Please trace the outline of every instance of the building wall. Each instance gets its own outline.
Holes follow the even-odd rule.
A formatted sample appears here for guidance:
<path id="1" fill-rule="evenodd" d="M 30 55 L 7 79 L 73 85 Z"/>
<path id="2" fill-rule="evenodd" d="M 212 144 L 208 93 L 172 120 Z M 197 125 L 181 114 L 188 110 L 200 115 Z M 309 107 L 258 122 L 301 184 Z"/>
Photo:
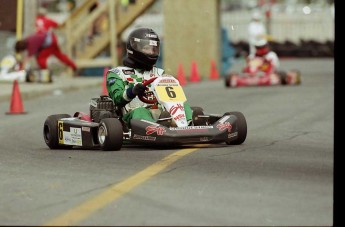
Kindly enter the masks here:
<path id="1" fill-rule="evenodd" d="M 0 31 L 12 31 L 12 32 L 16 30 L 16 15 L 17 5 L 17 1 L 13 0 L 10 1 L 6 0 L 0 0 Z"/>
<path id="2" fill-rule="evenodd" d="M 181 64 L 187 77 L 189 77 L 192 63 L 194 60 L 201 77 L 207 77 L 210 72 L 211 62 L 212 58 L 217 64 L 219 62 L 221 54 L 220 53 L 220 42 L 219 9 L 219 1 L 181 0 L 176 0 L 172 1 L 163 1 L 163 10 L 164 18 L 163 37 L 162 37 L 164 49 L 163 56 L 165 69 L 168 74 L 177 75 L 178 67 Z"/>

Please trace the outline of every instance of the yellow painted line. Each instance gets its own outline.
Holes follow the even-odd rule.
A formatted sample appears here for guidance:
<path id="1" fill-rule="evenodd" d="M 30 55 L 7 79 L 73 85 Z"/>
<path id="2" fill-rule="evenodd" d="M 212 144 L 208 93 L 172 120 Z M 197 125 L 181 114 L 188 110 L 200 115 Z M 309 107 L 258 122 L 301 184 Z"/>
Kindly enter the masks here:
<path id="1" fill-rule="evenodd" d="M 198 150 L 199 148 L 208 146 L 210 144 L 200 144 L 195 148 L 191 148 L 183 149 L 173 153 L 136 174 L 117 184 L 110 186 L 110 188 L 96 196 L 88 200 L 76 207 L 71 209 L 65 213 L 47 222 L 42 226 L 69 226 L 74 225 L 79 222 L 91 215 L 93 213 L 124 195 L 134 188 L 152 177 L 169 166 L 170 165 L 183 157 L 193 152 Z"/>

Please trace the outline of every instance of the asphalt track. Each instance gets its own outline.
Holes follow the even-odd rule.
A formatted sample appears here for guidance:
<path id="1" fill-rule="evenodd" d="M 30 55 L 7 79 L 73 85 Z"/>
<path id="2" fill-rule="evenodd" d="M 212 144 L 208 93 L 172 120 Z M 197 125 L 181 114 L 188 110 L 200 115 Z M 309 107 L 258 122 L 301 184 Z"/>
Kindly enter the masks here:
<path id="1" fill-rule="evenodd" d="M 150 147 L 125 146 L 118 152 L 104 152 L 96 150 L 50 150 L 43 141 L 42 130 L 44 120 L 49 114 L 66 113 L 72 114 L 77 111 L 87 112 L 89 99 L 98 96 L 101 91 L 98 87 L 65 92 L 25 100 L 26 115 L 6 115 L 9 103 L 0 101 L 0 109 L 3 113 L 0 117 L 0 183 L 0 225 L 70 225 L 89 226 L 93 225 L 130 226 L 184 225 L 207 226 L 333 226 L 334 124 L 334 59 L 283 59 L 282 68 L 289 69 L 296 68 L 302 71 L 302 84 L 298 86 L 246 87 L 231 89 L 226 88 L 222 80 L 212 81 L 207 80 L 197 83 L 190 83 L 183 87 L 191 105 L 202 106 L 208 113 L 222 113 L 230 111 L 240 111 L 246 116 L 248 127 L 248 136 L 243 145 L 229 146 L 223 144 L 204 146 L 189 146 L 162 150 Z"/>

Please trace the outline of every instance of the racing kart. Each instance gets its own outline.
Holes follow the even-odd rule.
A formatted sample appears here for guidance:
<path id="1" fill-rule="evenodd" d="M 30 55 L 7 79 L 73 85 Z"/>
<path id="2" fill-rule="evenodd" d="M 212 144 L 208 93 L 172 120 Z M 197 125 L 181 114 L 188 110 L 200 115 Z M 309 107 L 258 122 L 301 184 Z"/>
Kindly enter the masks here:
<path id="1" fill-rule="evenodd" d="M 146 120 L 132 119 L 129 126 L 121 119 L 125 112 L 125 108 L 120 106 L 116 106 L 109 96 L 104 95 L 90 100 L 89 113 L 77 112 L 72 116 L 68 114 L 57 114 L 48 116 L 44 122 L 43 131 L 44 140 L 47 146 L 51 149 L 63 149 L 77 147 L 90 149 L 94 148 L 104 150 L 120 150 L 124 144 L 132 144 L 166 146 L 171 146 L 191 144 L 212 143 L 225 143 L 229 145 L 237 145 L 241 144 L 245 141 L 247 134 L 247 125 L 245 117 L 241 112 L 235 111 L 222 114 L 206 114 L 201 107 L 192 107 L 193 113 L 193 118 L 192 123 L 187 122 L 186 115 L 184 110 L 183 103 L 187 100 L 178 80 L 172 76 L 164 75 L 142 82 L 146 86 L 150 86 L 151 90 L 146 91 L 139 99 L 147 104 L 156 122 L 151 122 Z M 157 109 L 157 104 L 161 107 Z"/>
<path id="2" fill-rule="evenodd" d="M 52 74 L 50 70 L 48 69 L 34 69 L 29 66 L 28 67 L 24 69 L 21 64 L 15 57 L 11 55 L 7 55 L 1 60 L 0 65 L 1 70 L 0 73 L 0 82 L 3 81 L 8 81 L 12 82 L 12 81 L 16 80 L 19 82 L 30 82 L 51 83 L 52 81 Z"/>
<path id="3" fill-rule="evenodd" d="M 256 86 L 286 85 L 299 85 L 301 82 L 301 75 L 300 71 L 295 69 L 287 71 L 280 70 L 276 70 L 271 63 L 260 57 L 255 57 L 247 60 L 247 64 L 241 73 L 235 72 L 230 72 L 225 78 L 225 86 L 228 87 Z"/>

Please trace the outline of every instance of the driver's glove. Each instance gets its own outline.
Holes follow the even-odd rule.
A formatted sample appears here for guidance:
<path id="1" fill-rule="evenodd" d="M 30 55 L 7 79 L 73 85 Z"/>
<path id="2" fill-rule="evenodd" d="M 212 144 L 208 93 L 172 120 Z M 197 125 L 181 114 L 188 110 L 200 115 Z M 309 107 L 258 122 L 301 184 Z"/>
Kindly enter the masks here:
<path id="1" fill-rule="evenodd" d="M 132 99 L 136 97 L 134 96 L 140 95 L 138 96 L 142 96 L 144 93 L 147 87 L 142 84 L 143 83 L 139 83 L 137 84 L 133 87 L 132 88 L 128 88 L 126 91 L 127 96 Z"/>

